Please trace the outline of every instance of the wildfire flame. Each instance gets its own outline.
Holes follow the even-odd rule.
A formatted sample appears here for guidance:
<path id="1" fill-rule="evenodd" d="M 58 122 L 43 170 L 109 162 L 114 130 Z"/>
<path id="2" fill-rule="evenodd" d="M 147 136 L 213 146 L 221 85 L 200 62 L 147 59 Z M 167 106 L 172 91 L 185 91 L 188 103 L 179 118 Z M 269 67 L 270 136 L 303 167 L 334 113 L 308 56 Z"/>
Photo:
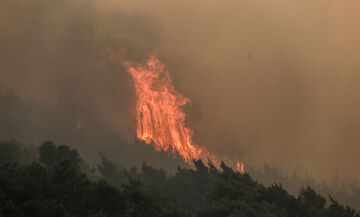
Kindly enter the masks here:
<path id="1" fill-rule="evenodd" d="M 151 56 L 148 60 L 146 65 L 137 64 L 126 60 L 125 65 L 128 71 L 131 75 L 133 79 L 137 98 L 136 110 L 137 122 L 137 137 L 149 144 L 153 143 L 156 150 L 170 150 L 178 152 L 182 156 L 186 162 L 191 163 L 194 158 L 196 160 L 201 159 L 206 162 L 210 160 L 213 164 L 218 165 L 216 157 L 205 149 L 205 148 L 194 143 L 192 139 L 193 134 L 193 130 L 185 126 L 185 114 L 182 107 L 191 101 L 176 91 L 172 84 L 172 79 L 169 73 L 156 56 Z M 244 173 L 244 165 L 237 162 L 237 170 Z"/>
<path id="2" fill-rule="evenodd" d="M 245 164 L 238 162 L 240 161 L 237 161 L 236 168 L 236 170 L 240 172 L 240 173 L 244 173 L 245 172 L 244 165 Z"/>

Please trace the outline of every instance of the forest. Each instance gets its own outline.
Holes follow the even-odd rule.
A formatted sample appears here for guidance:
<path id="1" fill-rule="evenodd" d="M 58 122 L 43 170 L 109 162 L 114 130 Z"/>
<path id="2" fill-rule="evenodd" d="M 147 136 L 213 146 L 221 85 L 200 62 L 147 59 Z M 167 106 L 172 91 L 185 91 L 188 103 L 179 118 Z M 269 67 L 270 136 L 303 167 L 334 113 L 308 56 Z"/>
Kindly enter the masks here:
<path id="1" fill-rule="evenodd" d="M 0 146 L 0 216 L 13 217 L 70 217 L 74 216 L 108 217 L 117 216 L 140 217 L 190 216 L 207 217 L 297 217 L 359 217 L 360 213 L 346 205 L 342 205 L 329 195 L 325 196 L 321 195 L 308 186 L 301 187 L 297 196 L 291 195 L 282 186 L 280 182 L 265 186 L 252 178 L 248 173 L 241 174 L 222 163 L 221 168 L 217 168 L 210 162 L 194 161 L 194 168 L 178 168 L 175 174 L 167 174 L 164 170 L 155 168 L 145 163 L 139 168 L 124 169 L 115 164 L 100 153 L 101 163 L 95 167 L 88 166 L 76 150 L 64 145 L 57 145 L 50 141 L 42 142 L 40 146 L 26 146 L 14 141 L 1 141 Z"/>

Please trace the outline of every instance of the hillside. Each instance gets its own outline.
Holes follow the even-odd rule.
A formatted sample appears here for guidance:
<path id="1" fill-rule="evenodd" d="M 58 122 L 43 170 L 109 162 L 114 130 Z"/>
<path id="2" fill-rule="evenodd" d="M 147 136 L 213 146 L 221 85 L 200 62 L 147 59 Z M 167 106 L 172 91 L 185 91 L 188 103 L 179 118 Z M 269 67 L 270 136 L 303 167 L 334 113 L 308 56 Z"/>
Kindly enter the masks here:
<path id="1" fill-rule="evenodd" d="M 14 142 L 1 142 L 0 191 L 0 216 L 19 217 L 26 216 L 33 217 L 49 217 L 92 216 L 97 217 L 112 216 L 151 217 L 162 216 L 235 217 L 273 217 L 359 217 L 360 213 L 346 206 L 340 204 L 330 197 L 326 199 L 309 187 L 302 188 L 296 197 L 289 194 L 279 183 L 266 187 L 256 181 L 247 173 L 241 174 L 222 164 L 220 169 L 215 168 L 211 163 L 206 165 L 201 161 L 194 161 L 194 169 L 187 169 L 179 168 L 174 175 L 167 175 L 165 171 L 151 167 L 144 163 L 141 169 L 120 169 L 102 155 L 102 163 L 96 168 L 90 168 L 80 157 L 77 151 L 66 146 L 57 146 L 50 142 L 44 142 L 38 149 L 38 154 L 27 149 Z"/>

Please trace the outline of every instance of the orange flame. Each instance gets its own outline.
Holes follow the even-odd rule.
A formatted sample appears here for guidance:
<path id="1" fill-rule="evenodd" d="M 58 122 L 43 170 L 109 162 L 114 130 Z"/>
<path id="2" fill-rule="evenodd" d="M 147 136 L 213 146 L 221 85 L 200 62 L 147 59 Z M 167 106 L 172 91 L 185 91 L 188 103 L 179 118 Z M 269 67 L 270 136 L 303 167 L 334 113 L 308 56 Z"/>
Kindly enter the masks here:
<path id="1" fill-rule="evenodd" d="M 177 152 L 183 157 L 186 162 L 191 163 L 194 158 L 196 160 L 201 159 L 206 162 L 210 160 L 213 164 L 218 165 L 218 162 L 213 154 L 209 153 L 205 148 L 194 143 L 192 139 L 193 134 L 193 130 L 185 126 L 185 114 L 182 107 L 191 101 L 176 91 L 172 84 L 172 79 L 169 73 L 161 63 L 156 56 L 151 56 L 148 60 L 146 65 L 137 64 L 129 61 L 124 62 L 126 67 L 133 79 L 136 93 L 137 101 L 136 109 L 137 113 L 137 137 L 149 144 L 153 142 L 156 150 L 162 150 L 166 151 L 170 149 Z M 243 164 L 237 163 L 239 166 L 239 172 L 244 171 Z"/>
<path id="2" fill-rule="evenodd" d="M 239 162 L 238 160 L 236 166 L 236 171 L 237 171 L 243 174 L 245 172 L 244 165 L 244 164 Z"/>

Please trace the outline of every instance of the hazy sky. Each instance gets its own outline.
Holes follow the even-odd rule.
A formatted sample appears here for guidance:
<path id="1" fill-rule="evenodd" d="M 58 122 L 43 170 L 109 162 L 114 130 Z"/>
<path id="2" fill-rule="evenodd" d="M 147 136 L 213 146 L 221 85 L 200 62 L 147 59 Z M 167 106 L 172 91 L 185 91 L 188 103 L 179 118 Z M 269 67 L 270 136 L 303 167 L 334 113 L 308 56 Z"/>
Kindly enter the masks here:
<path id="1" fill-rule="evenodd" d="M 189 114 L 188 125 L 195 130 L 195 141 L 222 157 L 229 156 L 257 164 L 269 162 L 291 170 L 300 168 L 322 177 L 336 173 L 356 176 L 360 150 L 360 88 L 359 84 L 360 56 L 360 2 L 356 0 L 227 0 L 206 0 L 184 1 L 154 0 L 56 1 L 32 0 L 25 3 L 19 0 L 6 0 L 0 2 L 0 73 L 2 90 L 11 89 L 26 98 L 50 105 L 60 103 L 68 105 L 70 110 L 75 107 L 77 113 L 100 118 L 113 130 L 126 137 L 134 136 L 134 97 L 130 78 L 122 68 L 111 64 L 107 59 L 108 50 L 124 50 L 130 58 L 140 61 L 152 53 L 157 54 L 173 75 L 176 88 L 194 102 L 186 109 Z"/>

